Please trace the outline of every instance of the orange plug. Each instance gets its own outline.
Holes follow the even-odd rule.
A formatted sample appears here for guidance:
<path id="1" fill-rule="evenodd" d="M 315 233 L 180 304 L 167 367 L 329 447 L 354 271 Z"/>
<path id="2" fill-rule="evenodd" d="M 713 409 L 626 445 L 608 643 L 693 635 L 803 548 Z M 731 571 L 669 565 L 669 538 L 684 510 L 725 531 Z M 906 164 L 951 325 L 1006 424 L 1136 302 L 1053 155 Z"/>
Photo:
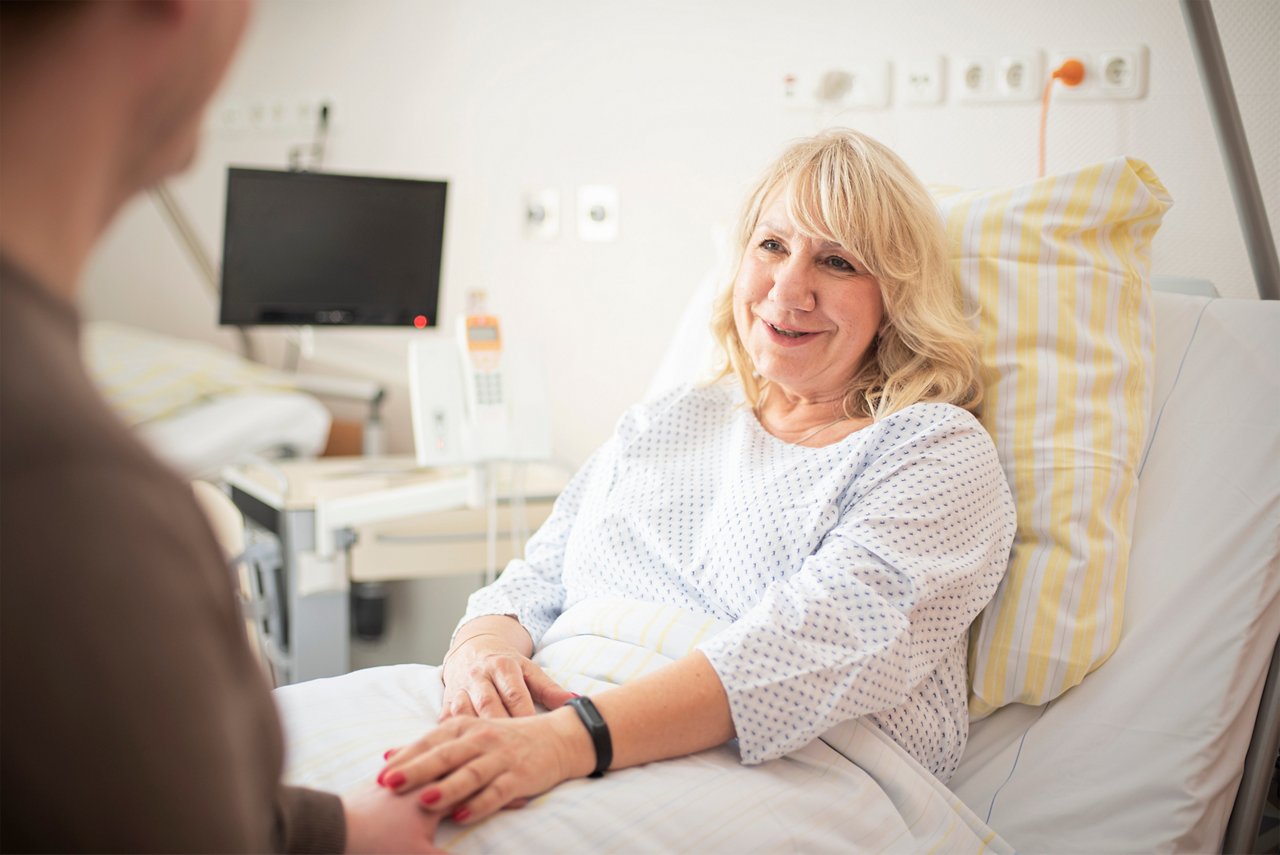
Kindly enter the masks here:
<path id="1" fill-rule="evenodd" d="M 1060 80 L 1066 85 L 1072 87 L 1078 86 L 1083 81 L 1085 74 L 1084 65 L 1079 61 L 1075 59 L 1068 59 L 1052 73 L 1051 77 Z"/>

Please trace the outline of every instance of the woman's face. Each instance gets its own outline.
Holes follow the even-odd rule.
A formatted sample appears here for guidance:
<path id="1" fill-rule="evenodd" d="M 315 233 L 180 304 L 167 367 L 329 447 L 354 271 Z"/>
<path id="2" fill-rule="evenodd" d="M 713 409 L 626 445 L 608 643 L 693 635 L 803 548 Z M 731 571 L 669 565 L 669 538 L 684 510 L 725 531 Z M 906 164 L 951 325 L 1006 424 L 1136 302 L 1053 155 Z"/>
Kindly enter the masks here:
<path id="1" fill-rule="evenodd" d="M 766 203 L 742 259 L 732 295 L 736 330 L 758 373 L 790 395 L 807 400 L 841 399 L 883 320 L 883 304 L 878 281 L 863 270 L 861 262 L 840 245 L 800 235 L 790 220 L 784 195 L 777 193 Z"/>

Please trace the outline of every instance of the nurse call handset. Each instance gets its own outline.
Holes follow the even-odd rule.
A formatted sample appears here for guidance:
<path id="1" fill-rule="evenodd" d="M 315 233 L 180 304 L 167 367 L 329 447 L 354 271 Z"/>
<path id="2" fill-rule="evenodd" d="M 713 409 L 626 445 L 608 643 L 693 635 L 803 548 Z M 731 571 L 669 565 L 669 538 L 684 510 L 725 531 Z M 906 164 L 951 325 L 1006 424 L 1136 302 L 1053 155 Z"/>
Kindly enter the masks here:
<path id="1" fill-rule="evenodd" d="M 459 337 L 469 381 L 468 388 L 469 395 L 478 412 L 480 407 L 497 407 L 503 403 L 501 366 L 502 362 L 502 344 L 498 319 L 489 315 L 472 315 L 464 318 L 459 326 Z"/>
<path id="2" fill-rule="evenodd" d="M 411 341 L 409 356 L 410 393 L 417 464 L 426 467 L 498 461 L 529 461 L 549 459 L 551 451 L 550 420 L 545 381 L 537 352 L 505 335 L 497 317 L 473 301 L 468 313 L 458 320 L 454 339 L 427 330 Z"/>
<path id="3" fill-rule="evenodd" d="M 464 392 L 472 435 L 469 439 L 473 456 L 483 459 L 499 459 L 510 446 L 510 414 L 504 380 L 503 349 L 499 322 L 495 316 L 486 314 L 471 314 L 459 319 L 457 340 L 461 356 Z"/>

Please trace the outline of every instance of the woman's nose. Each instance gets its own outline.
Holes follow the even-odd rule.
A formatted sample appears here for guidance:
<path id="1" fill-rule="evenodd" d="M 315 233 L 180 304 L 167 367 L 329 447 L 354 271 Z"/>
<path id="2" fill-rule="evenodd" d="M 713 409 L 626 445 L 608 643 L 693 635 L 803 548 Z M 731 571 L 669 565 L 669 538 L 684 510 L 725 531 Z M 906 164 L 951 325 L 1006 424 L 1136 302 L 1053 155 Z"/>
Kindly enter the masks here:
<path id="1" fill-rule="evenodd" d="M 805 269 L 796 256 L 792 256 L 774 269 L 774 281 L 768 297 L 783 308 L 788 310 L 811 311 L 815 305 L 815 297 L 811 272 Z"/>

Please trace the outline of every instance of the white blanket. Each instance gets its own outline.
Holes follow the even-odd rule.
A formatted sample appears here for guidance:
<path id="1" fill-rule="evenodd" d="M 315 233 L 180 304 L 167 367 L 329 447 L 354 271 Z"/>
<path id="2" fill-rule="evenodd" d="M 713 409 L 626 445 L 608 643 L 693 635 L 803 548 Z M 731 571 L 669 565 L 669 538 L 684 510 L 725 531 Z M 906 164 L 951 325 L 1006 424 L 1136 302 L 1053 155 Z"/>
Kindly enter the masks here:
<path id="1" fill-rule="evenodd" d="M 671 851 L 718 852 L 838 851 L 843 852 L 1013 852 L 1011 848 L 901 748 L 875 729 L 856 721 L 839 726 L 790 756 L 754 767 L 742 767 L 732 744 L 680 759 L 610 773 L 602 779 L 568 781 L 519 810 L 505 812 L 468 828 L 443 823 L 436 843 L 454 851 L 555 852 Z M 442 691 L 437 668 L 404 664 L 281 688 L 276 693 L 289 739 L 288 782 L 343 792 L 372 777 L 382 765 L 382 752 L 415 739 L 437 720 Z M 632 679 L 690 651 L 701 639 L 723 627 L 716 621 L 669 606 L 599 599 L 569 609 L 548 632 L 535 659 L 568 689 L 586 694 Z"/>

